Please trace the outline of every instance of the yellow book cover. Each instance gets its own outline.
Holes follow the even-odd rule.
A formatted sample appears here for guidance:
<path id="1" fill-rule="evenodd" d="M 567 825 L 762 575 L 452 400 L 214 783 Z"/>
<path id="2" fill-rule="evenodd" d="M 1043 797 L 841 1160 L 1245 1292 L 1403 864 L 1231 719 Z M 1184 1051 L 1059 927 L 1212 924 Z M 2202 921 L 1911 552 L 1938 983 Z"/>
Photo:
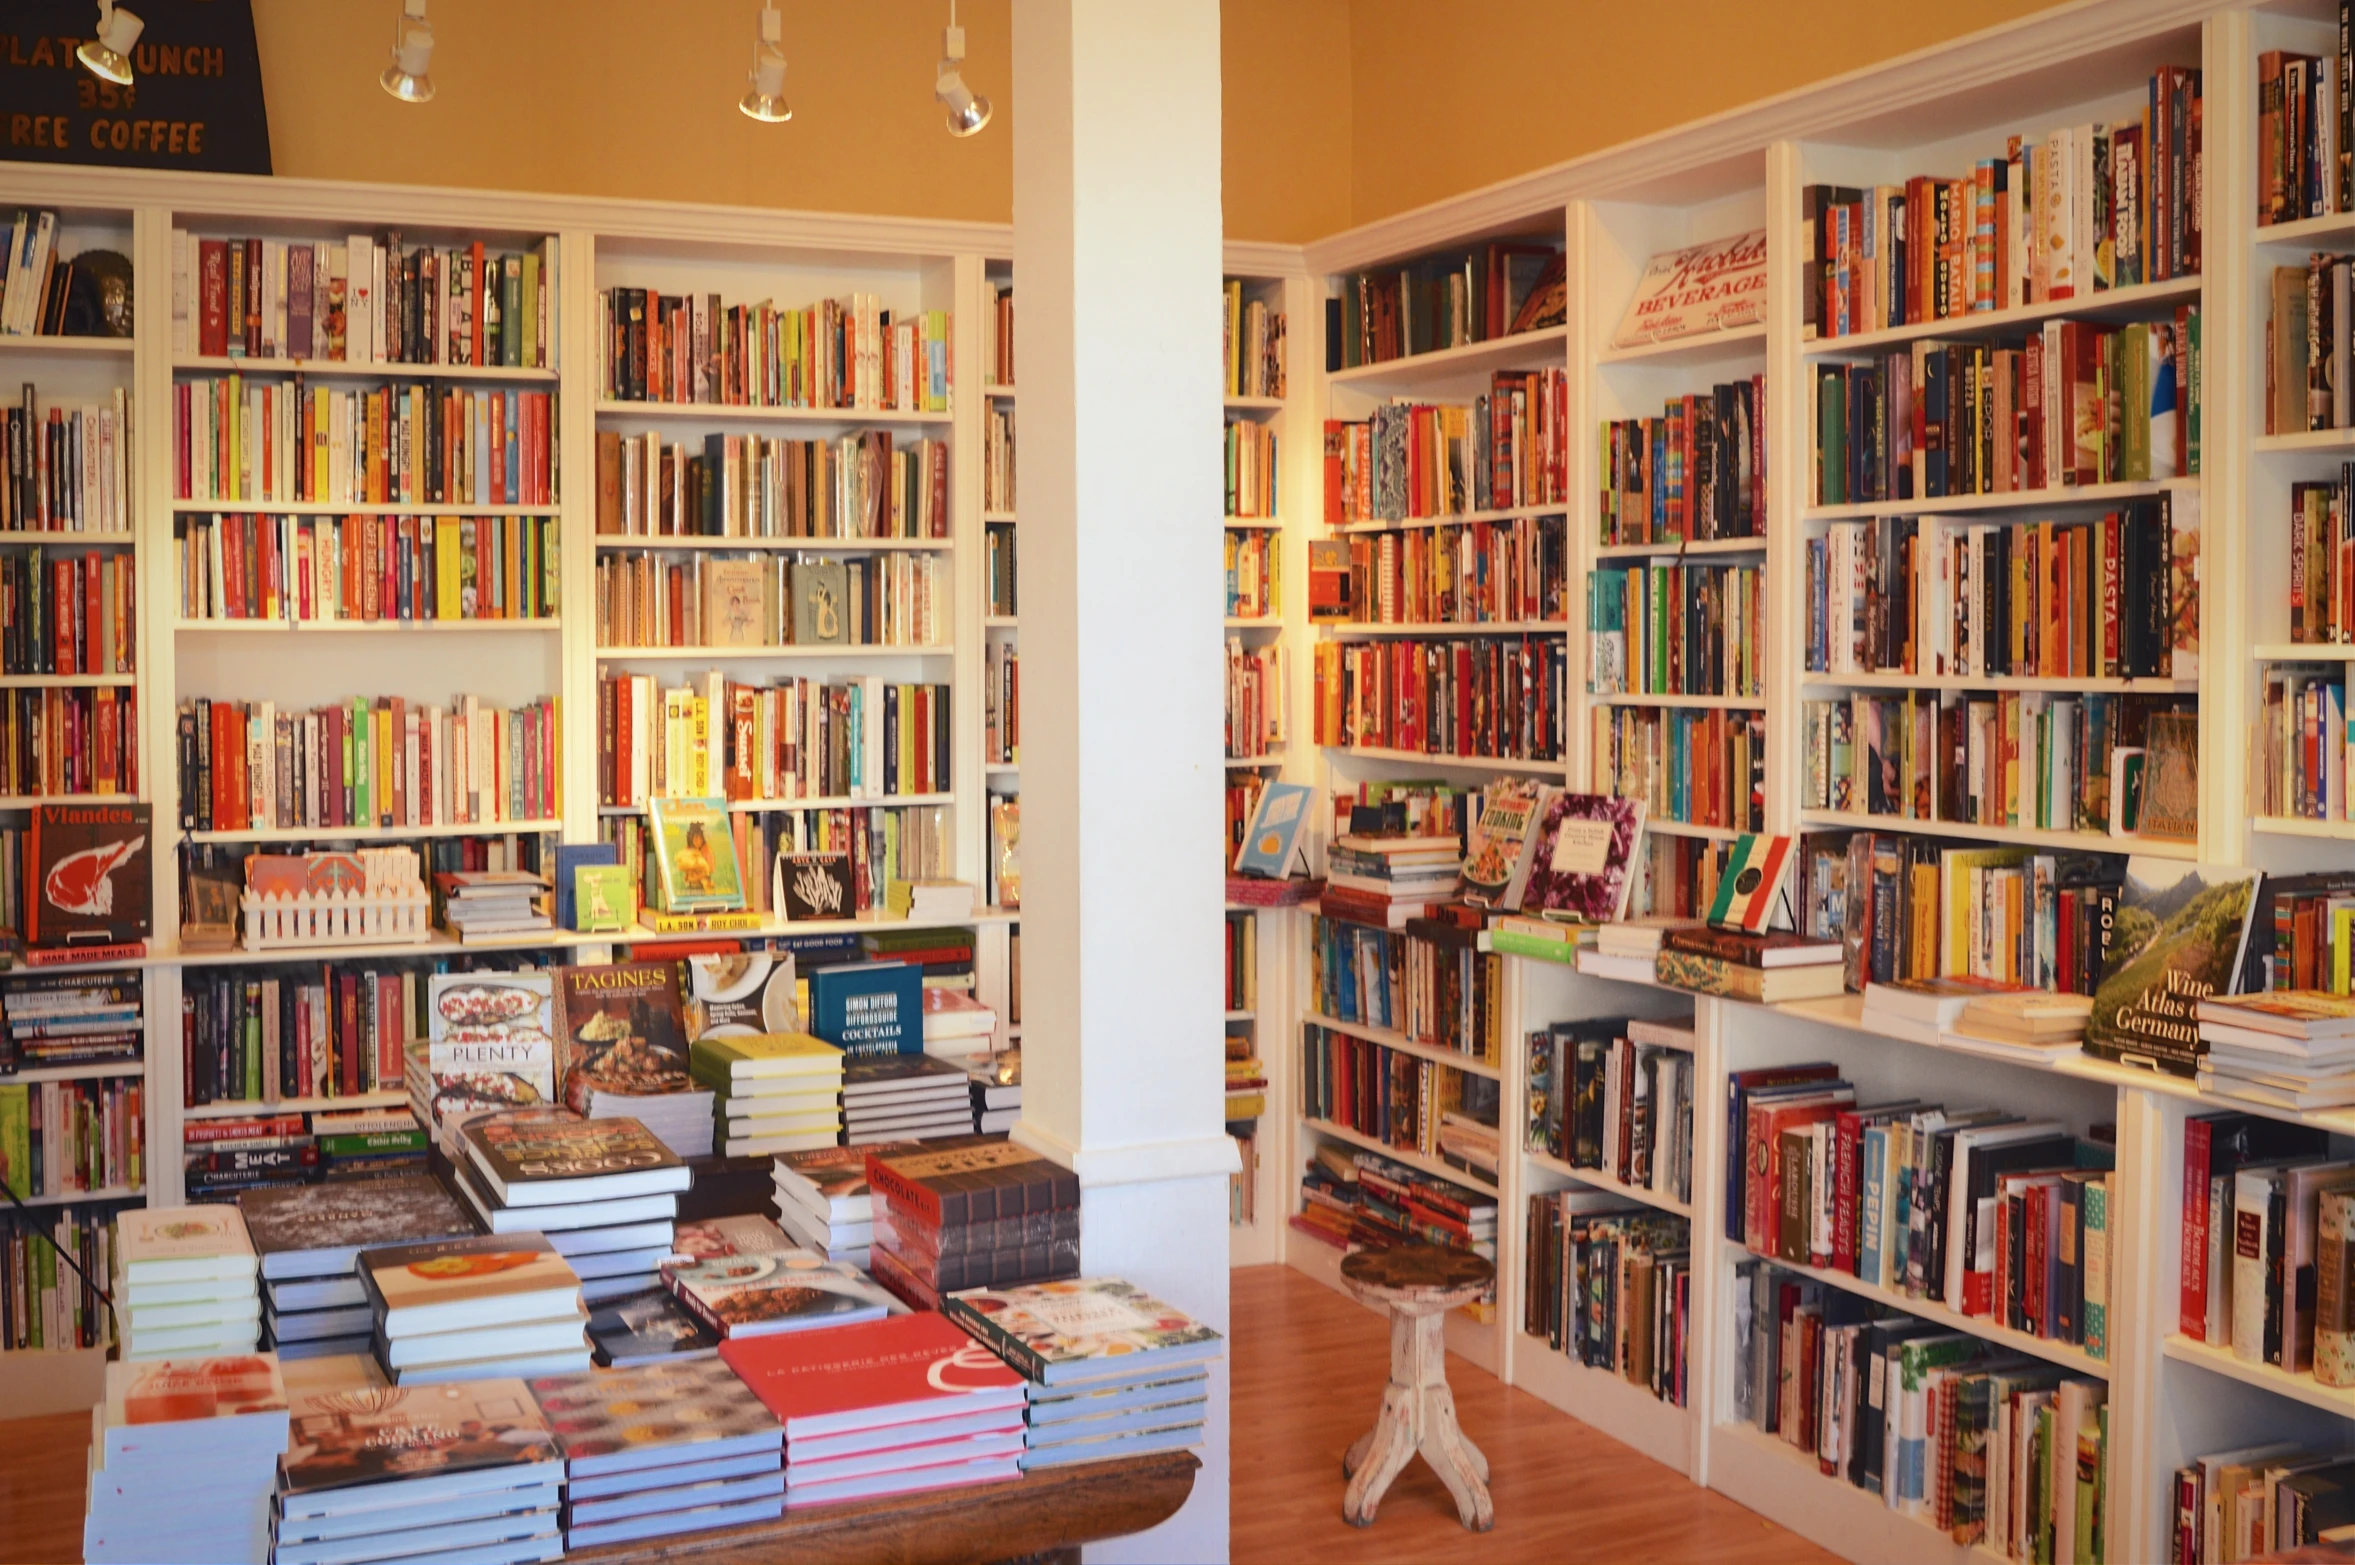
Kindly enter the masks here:
<path id="1" fill-rule="evenodd" d="M 441 518 L 435 525 L 436 600 L 437 618 L 447 620 L 460 618 L 462 577 L 460 560 L 461 544 L 461 524 L 457 518 Z"/>

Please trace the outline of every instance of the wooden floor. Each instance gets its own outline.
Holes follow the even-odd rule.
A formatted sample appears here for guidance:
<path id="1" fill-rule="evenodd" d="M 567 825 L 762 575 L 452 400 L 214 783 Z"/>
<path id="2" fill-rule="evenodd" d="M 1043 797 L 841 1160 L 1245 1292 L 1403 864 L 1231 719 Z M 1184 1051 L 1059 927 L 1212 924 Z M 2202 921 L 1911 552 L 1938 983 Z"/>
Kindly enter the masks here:
<path id="1" fill-rule="evenodd" d="M 1393 1483 L 1371 1528 L 1354 1529 L 1341 1520 L 1342 1453 L 1373 1421 L 1388 1374 L 1388 1326 L 1383 1319 L 1288 1266 L 1263 1266 L 1236 1270 L 1231 1281 L 1231 1556 L 1236 1565 L 1331 1561 L 1348 1565 L 1617 1561 L 1638 1558 L 1687 1562 L 1816 1562 L 1837 1558 L 1453 1356 L 1448 1374 L 1464 1429 L 1489 1458 L 1497 1524 L 1486 1536 L 1465 1531 L 1440 1480 L 1418 1459 Z"/>
<path id="2" fill-rule="evenodd" d="M 1393 1484 L 1371 1529 L 1352 1529 L 1340 1519 L 1342 1452 L 1372 1422 L 1387 1375 L 1387 1326 L 1380 1318 L 1289 1267 L 1239 1269 L 1232 1277 L 1232 1559 L 1239 1565 L 1344 1562 L 1349 1565 L 1613 1561 L 1631 1558 L 1761 1565 L 1835 1558 L 1456 1358 L 1449 1375 L 1464 1427 L 1490 1459 L 1498 1526 L 1487 1536 L 1464 1531 L 1440 1482 L 1417 1460 Z M 86 1413 L 0 1421 L 0 1559 L 50 1563 L 80 1559 L 82 1466 L 90 1427 Z"/>

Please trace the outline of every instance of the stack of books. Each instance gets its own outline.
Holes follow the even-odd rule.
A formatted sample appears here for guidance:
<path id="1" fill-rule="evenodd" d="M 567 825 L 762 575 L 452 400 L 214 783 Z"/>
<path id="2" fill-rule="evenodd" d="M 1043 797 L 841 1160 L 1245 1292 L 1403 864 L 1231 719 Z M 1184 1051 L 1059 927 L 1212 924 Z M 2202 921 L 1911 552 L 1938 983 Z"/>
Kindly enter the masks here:
<path id="1" fill-rule="evenodd" d="M 1867 981 L 1859 1020 L 1869 1029 L 1935 1046 L 1941 1035 L 1953 1029 L 1969 1001 L 1997 992 L 2002 986 L 1966 977 L 1903 978 L 1887 983 Z"/>
<path id="2" fill-rule="evenodd" d="M 0 1011 L 7 1021 L 0 1042 L 0 1073 L 138 1059 L 143 1039 L 141 1016 L 143 977 L 136 969 L 35 975 L 0 989 Z"/>
<path id="3" fill-rule="evenodd" d="M 1011 1130 L 1020 1117 L 1022 1091 L 1020 1050 L 1016 1048 L 972 1060 L 967 1066 L 973 1113 L 973 1131 L 977 1134 L 1001 1134 Z M 1230 1119 L 1234 1096 L 1234 1083 L 1230 1067 L 1229 1091 Z M 1264 1091 L 1264 1079 L 1259 1084 Z"/>
<path id="4" fill-rule="evenodd" d="M 869 1157 L 868 1178 L 875 1200 L 870 1268 L 877 1279 L 915 1308 L 938 1309 L 943 1295 L 966 1288 L 1015 1286 L 1077 1276 L 1080 1224 L 1078 1178 L 1069 1170 L 1028 1149 L 1000 1140 Z"/>
<path id="5" fill-rule="evenodd" d="M 2025 1058 L 2046 1059 L 2078 1049 L 2091 1014 L 2092 998 L 2082 994 L 2036 990 L 1996 991 L 1966 1000 L 1952 1030 L 1994 1051 Z"/>
<path id="6" fill-rule="evenodd" d="M 584 1120 L 566 1110 L 543 1110 L 482 1117 L 467 1121 L 458 1131 L 459 1156 L 453 1163 L 457 1188 L 491 1234 L 544 1234 L 581 1280 L 583 1295 L 592 1304 L 657 1285 L 659 1267 L 672 1253 L 678 1193 L 691 1187 L 691 1172 L 681 1160 L 634 1119 Z"/>
<path id="7" fill-rule="evenodd" d="M 764 1253 L 745 1253 L 673 1266 L 667 1271 L 668 1285 L 692 1317 L 725 1341 L 875 1320 L 892 1312 L 893 1300 L 859 1268 L 797 1248 L 785 1248 Z"/>
<path id="8" fill-rule="evenodd" d="M 1423 917 L 1456 894 L 1462 865 L 1461 845 L 1454 836 L 1392 837 L 1350 834 L 1339 837 L 1327 851 L 1327 887 L 1318 901 L 1325 915 L 1388 928 L 1403 928 L 1408 918 Z"/>
<path id="9" fill-rule="evenodd" d="M 487 1235 L 362 1251 L 357 1262 L 373 1314 L 372 1351 L 389 1381 L 401 1388 L 455 1381 L 570 1373 L 588 1369 L 590 1360 L 579 1280 L 540 1233 Z"/>
<path id="10" fill-rule="evenodd" d="M 2355 1103 L 2355 997 L 2317 990 L 2285 990 L 2259 994 L 2216 996 L 2198 1001 L 2197 1019 L 2204 1052 L 2197 1066 L 2201 1089 L 2276 1109 L 2335 1108 Z"/>
<path id="11" fill-rule="evenodd" d="M 1029 1381 L 1031 1404 L 1021 1465 L 1027 1469 L 1195 1446 L 1202 1442 L 1207 1393 L 1207 1363 L 1223 1354 L 1221 1334 L 1119 1278 L 1096 1278 L 1010 1289 L 979 1289 L 945 1299 L 942 1311 Z"/>
<path id="12" fill-rule="evenodd" d="M 347 1387 L 300 1390 L 292 1396 L 293 1443 L 284 1449 L 278 1486 L 273 1565 L 364 1565 L 372 1561 L 429 1557 L 491 1565 L 525 1565 L 562 1558 L 561 1505 L 564 1463 L 547 1422 L 522 1379 L 497 1377 L 464 1384 L 354 1390 Z"/>
<path id="13" fill-rule="evenodd" d="M 828 1331 L 729 1341 L 720 1356 L 783 1424 L 785 1432 L 785 1503 L 787 1508 L 1018 1477 L 1023 1440 L 1026 1382 L 1006 1366 L 975 1361 L 972 1338 L 941 1315 L 925 1311 Z"/>
<path id="14" fill-rule="evenodd" d="M 778 1225 L 803 1247 L 862 1268 L 869 1267 L 873 1228 L 873 1199 L 867 1175 L 868 1157 L 917 1151 L 918 1143 L 907 1141 L 860 1147 L 827 1147 L 778 1155 L 773 1171 Z"/>
<path id="15" fill-rule="evenodd" d="M 512 870 L 440 871 L 433 878 L 441 903 L 443 924 L 464 943 L 549 930 L 554 926 L 542 900 L 550 890 L 548 879 L 532 871 Z"/>
<path id="16" fill-rule="evenodd" d="M 1655 963 L 1655 977 L 1659 983 L 1701 993 L 1765 1003 L 1836 997 L 1845 991 L 1841 944 L 1836 940 L 1819 940 L 1786 931 L 1758 933 L 1699 925 L 1666 930 Z"/>
<path id="17" fill-rule="evenodd" d="M 845 1062 L 842 1089 L 845 1142 L 854 1147 L 892 1140 L 924 1140 L 973 1132 L 970 1086 L 962 1066 L 921 1053 L 854 1057 Z"/>
<path id="18" fill-rule="evenodd" d="M 773 1155 L 839 1143 L 843 1123 L 841 1101 L 845 1064 L 842 1050 L 805 1031 L 707 1036 L 690 1045 L 690 1068 L 696 1080 L 711 1090 L 715 1132 L 721 1154 L 730 1157 Z"/>
<path id="19" fill-rule="evenodd" d="M 997 1026 L 997 1012 L 964 990 L 927 984 L 923 992 L 923 1049 L 926 1054 L 945 1059 L 965 1061 L 990 1053 Z"/>
<path id="20" fill-rule="evenodd" d="M 249 1354 L 107 1364 L 105 1399 L 95 1411 L 82 1558 L 92 1565 L 140 1565 L 162 1559 L 200 1565 L 263 1560 L 270 1551 L 272 1486 L 289 1438 L 289 1400 L 273 1355 Z"/>
<path id="21" fill-rule="evenodd" d="M 1600 929 L 1612 927 L 1519 914 L 1497 913 L 1488 916 L 1489 949 L 1502 954 L 1521 956 L 1583 968 L 1587 958 L 1596 950 Z M 1648 965 L 1640 974 L 1630 972 L 1619 975 L 1650 979 Z"/>
<path id="22" fill-rule="evenodd" d="M 1669 929 L 1704 928 L 1702 920 L 1660 915 L 1649 915 L 1593 927 L 1592 948 L 1578 953 L 1575 964 L 1581 972 L 1628 981 L 1649 983 L 1655 979 L 1658 952 Z"/>
<path id="23" fill-rule="evenodd" d="M 266 1344 L 287 1359 L 369 1352 L 375 1318 L 356 1267 L 361 1250 L 471 1236 L 478 1229 L 474 1221 L 444 1186 L 428 1175 L 371 1180 L 364 1188 L 323 1184 L 246 1192 L 237 1201 L 260 1259 Z"/>
<path id="24" fill-rule="evenodd" d="M 422 1175 L 428 1164 L 428 1136 L 415 1114 L 406 1108 L 314 1112 L 310 1119 L 318 1150 L 320 1178 L 330 1183 L 377 1178 L 384 1175 Z"/>
<path id="25" fill-rule="evenodd" d="M 784 1427 L 728 1366 L 709 1356 L 611 1372 L 535 1379 L 529 1390 L 554 1432 L 565 1463 L 565 1542 L 573 1549 L 773 1520 L 782 1507 Z"/>
<path id="26" fill-rule="evenodd" d="M 241 1213 L 234 1206 L 208 1205 L 176 1208 L 128 1208 L 117 1214 L 111 1288 L 120 1335 L 121 1357 L 126 1360 L 249 1354 L 255 1350 L 261 1329 L 261 1309 L 256 1280 L 258 1259 Z"/>

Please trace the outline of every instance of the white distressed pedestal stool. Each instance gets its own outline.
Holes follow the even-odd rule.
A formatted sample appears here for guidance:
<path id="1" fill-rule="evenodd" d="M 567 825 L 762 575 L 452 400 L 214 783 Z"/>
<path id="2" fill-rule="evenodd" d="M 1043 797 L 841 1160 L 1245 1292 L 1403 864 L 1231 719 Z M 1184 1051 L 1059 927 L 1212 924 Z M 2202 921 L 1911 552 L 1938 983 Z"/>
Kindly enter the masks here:
<path id="1" fill-rule="evenodd" d="M 1349 1255 L 1342 1261 L 1342 1279 L 1357 1299 L 1388 1310 L 1392 1323 L 1391 1374 L 1376 1425 L 1345 1454 L 1344 1471 L 1349 1478 L 1343 1508 L 1345 1520 L 1358 1527 L 1370 1526 L 1388 1486 L 1418 1452 L 1449 1488 L 1464 1526 L 1484 1533 L 1495 1524 L 1485 1457 L 1460 1429 L 1445 1371 L 1444 1319 L 1446 1311 L 1475 1299 L 1493 1282 L 1494 1264 L 1474 1254 L 1441 1246 L 1416 1244 Z"/>

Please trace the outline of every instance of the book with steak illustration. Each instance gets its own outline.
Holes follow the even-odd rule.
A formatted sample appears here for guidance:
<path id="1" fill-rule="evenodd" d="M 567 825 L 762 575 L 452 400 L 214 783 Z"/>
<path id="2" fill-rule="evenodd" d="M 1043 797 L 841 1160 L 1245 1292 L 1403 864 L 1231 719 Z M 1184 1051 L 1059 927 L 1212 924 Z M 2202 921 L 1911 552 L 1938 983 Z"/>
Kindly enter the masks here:
<path id="1" fill-rule="evenodd" d="M 152 836 L 151 805 L 125 801 L 93 800 L 37 806 L 32 812 L 28 896 L 24 909 L 26 941 L 36 945 L 125 942 L 147 938 L 152 922 L 150 847 Z"/>
<path id="2" fill-rule="evenodd" d="M 435 1124 L 481 1112 L 544 1105 L 555 1101 L 555 1046 L 552 1028 L 554 975 L 544 972 L 435 974 L 430 982 L 428 1019 L 431 1113 Z"/>
<path id="3" fill-rule="evenodd" d="M 592 1093 L 651 1095 L 691 1090 L 684 1013 L 676 963 L 634 962 L 608 965 L 563 967 L 556 973 L 560 1077 L 565 1102 L 578 1111 L 588 1112 Z"/>

